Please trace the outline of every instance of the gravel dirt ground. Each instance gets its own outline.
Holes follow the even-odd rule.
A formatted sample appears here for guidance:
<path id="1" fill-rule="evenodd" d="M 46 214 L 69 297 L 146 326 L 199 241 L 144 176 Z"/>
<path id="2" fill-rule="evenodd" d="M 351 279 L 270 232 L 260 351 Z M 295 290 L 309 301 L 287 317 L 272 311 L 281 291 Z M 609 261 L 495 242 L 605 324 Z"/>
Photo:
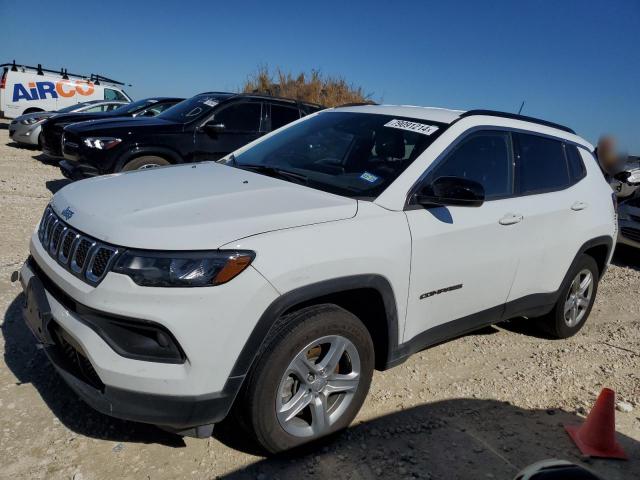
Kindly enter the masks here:
<path id="1" fill-rule="evenodd" d="M 47 161 L 35 150 L 20 148 L 8 140 L 7 122 L 0 122 L 0 326 L 0 478 L 111 479 L 245 478 L 250 479 L 349 478 L 510 479 L 524 466 L 545 458 L 562 458 L 583 463 L 608 479 L 640 479 L 640 259 L 634 251 L 619 252 L 602 282 L 597 301 L 586 327 L 577 337 L 564 341 L 551 341 L 538 334 L 524 318 L 486 329 L 420 353 L 393 370 L 375 374 L 369 397 L 350 429 L 316 447 L 284 457 L 267 458 L 226 426 L 216 429 L 212 438 L 205 440 L 175 437 L 154 427 L 117 420 L 98 414 L 82 403 L 57 376 L 21 319 L 22 289 L 8 279 L 28 254 L 28 239 L 51 195 L 66 184 L 55 164 Z M 561 427 L 565 423 L 581 423 L 603 386 L 614 388 L 622 411 L 615 412 L 619 439 L 631 459 L 627 462 L 582 458 Z"/>

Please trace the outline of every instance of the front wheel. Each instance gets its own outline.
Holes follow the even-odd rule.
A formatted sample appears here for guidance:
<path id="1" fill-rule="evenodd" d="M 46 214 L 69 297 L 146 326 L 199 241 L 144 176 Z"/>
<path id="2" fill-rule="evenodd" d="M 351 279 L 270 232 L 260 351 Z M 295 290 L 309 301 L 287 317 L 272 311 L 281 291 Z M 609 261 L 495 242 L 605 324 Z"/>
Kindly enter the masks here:
<path id="1" fill-rule="evenodd" d="M 266 341 L 266 346 L 258 356 L 243 392 L 238 413 L 245 424 L 264 448 L 274 454 L 320 438 L 347 427 L 358 412 L 368 392 L 371 381 L 374 363 L 374 353 L 372 341 L 368 331 L 359 319 L 350 313 L 334 305 L 319 305 L 306 308 L 285 317 L 279 327 Z"/>
<path id="2" fill-rule="evenodd" d="M 567 279 L 561 290 L 559 298 L 551 312 L 538 320 L 541 328 L 555 338 L 567 338 L 573 336 L 584 326 L 592 308 L 596 295 L 599 279 L 599 269 L 594 259 L 587 255 L 582 255 L 568 274 Z"/>
<path id="3" fill-rule="evenodd" d="M 169 165 L 171 163 L 165 159 L 161 157 L 148 155 L 135 158 L 129 161 L 122 167 L 121 171 L 129 171 L 146 169 Z"/>

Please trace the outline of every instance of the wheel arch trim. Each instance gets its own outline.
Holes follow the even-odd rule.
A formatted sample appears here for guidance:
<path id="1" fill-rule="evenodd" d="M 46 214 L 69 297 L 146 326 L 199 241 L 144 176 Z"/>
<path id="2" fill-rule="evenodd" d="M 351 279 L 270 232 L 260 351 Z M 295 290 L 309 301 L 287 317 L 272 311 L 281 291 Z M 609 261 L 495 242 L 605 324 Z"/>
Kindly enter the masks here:
<path id="1" fill-rule="evenodd" d="M 182 158 L 178 153 L 169 148 L 152 146 L 145 147 L 136 147 L 128 151 L 118 158 L 114 171 L 119 171 L 123 168 L 125 164 L 132 160 L 141 156 L 156 156 L 164 158 L 174 164 L 182 163 Z"/>
<path id="2" fill-rule="evenodd" d="M 231 372 L 230 377 L 246 375 L 274 325 L 285 312 L 299 305 L 321 297 L 353 290 L 366 289 L 376 290 L 381 296 L 385 309 L 387 332 L 387 356 L 397 348 L 398 342 L 398 319 L 396 299 L 390 282 L 383 275 L 373 274 L 361 274 L 330 279 L 300 287 L 283 294 L 273 301 L 263 313 L 249 336 L 238 357 Z M 366 321 L 361 319 L 365 325 Z"/>
<path id="3" fill-rule="evenodd" d="M 595 247 L 606 247 L 607 251 L 600 274 L 600 279 L 604 275 L 609 261 L 610 261 L 614 248 L 615 243 L 613 237 L 606 235 L 602 235 L 594 238 L 584 243 L 579 249 L 572 262 L 569 271 L 574 266 L 581 254 L 585 254 L 586 252 Z"/>

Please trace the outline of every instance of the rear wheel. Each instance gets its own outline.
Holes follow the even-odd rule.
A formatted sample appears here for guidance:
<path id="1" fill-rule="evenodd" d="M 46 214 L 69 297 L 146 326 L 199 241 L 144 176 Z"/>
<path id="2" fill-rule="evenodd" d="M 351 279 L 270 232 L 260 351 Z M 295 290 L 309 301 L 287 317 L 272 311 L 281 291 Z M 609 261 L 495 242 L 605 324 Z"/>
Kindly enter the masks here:
<path id="1" fill-rule="evenodd" d="M 555 338 L 567 338 L 573 336 L 584 326 L 592 308 L 596 295 L 599 279 L 599 269 L 594 259 L 587 255 L 582 255 L 571 270 L 563 287 L 558 301 L 551 312 L 538 320 L 540 327 Z"/>
<path id="2" fill-rule="evenodd" d="M 369 390 L 374 364 L 373 344 L 366 328 L 354 315 L 334 305 L 320 305 L 303 309 L 285 318 L 276 331 L 265 343 L 266 347 L 257 357 L 244 389 L 237 413 L 261 445 L 270 452 L 276 453 L 313 441 L 347 427 L 358 412 Z"/>
<path id="3" fill-rule="evenodd" d="M 155 156 L 142 156 L 133 159 L 129 161 L 122 167 L 121 171 L 125 171 L 140 170 L 149 168 L 153 168 L 161 166 L 165 166 L 171 163 L 165 159 L 161 157 Z"/>

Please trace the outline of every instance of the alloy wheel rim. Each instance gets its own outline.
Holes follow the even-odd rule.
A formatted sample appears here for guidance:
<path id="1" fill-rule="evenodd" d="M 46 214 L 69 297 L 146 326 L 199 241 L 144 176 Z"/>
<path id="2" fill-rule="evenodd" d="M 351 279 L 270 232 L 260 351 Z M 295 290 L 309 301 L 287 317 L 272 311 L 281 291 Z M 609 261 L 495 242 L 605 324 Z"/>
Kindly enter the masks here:
<path id="1" fill-rule="evenodd" d="M 564 308 L 564 321 L 568 327 L 574 327 L 580 323 L 584 317 L 591 302 L 594 284 L 593 279 L 593 275 L 590 270 L 584 269 L 579 272 L 573 280 L 566 298 Z"/>
<path id="2" fill-rule="evenodd" d="M 347 410 L 357 392 L 360 379 L 360 358 L 354 344 L 346 338 L 338 335 L 330 335 L 314 340 L 298 352 L 284 372 L 278 387 L 275 405 L 277 419 L 281 427 L 291 435 L 305 438 L 322 436 L 328 432 Z"/>

